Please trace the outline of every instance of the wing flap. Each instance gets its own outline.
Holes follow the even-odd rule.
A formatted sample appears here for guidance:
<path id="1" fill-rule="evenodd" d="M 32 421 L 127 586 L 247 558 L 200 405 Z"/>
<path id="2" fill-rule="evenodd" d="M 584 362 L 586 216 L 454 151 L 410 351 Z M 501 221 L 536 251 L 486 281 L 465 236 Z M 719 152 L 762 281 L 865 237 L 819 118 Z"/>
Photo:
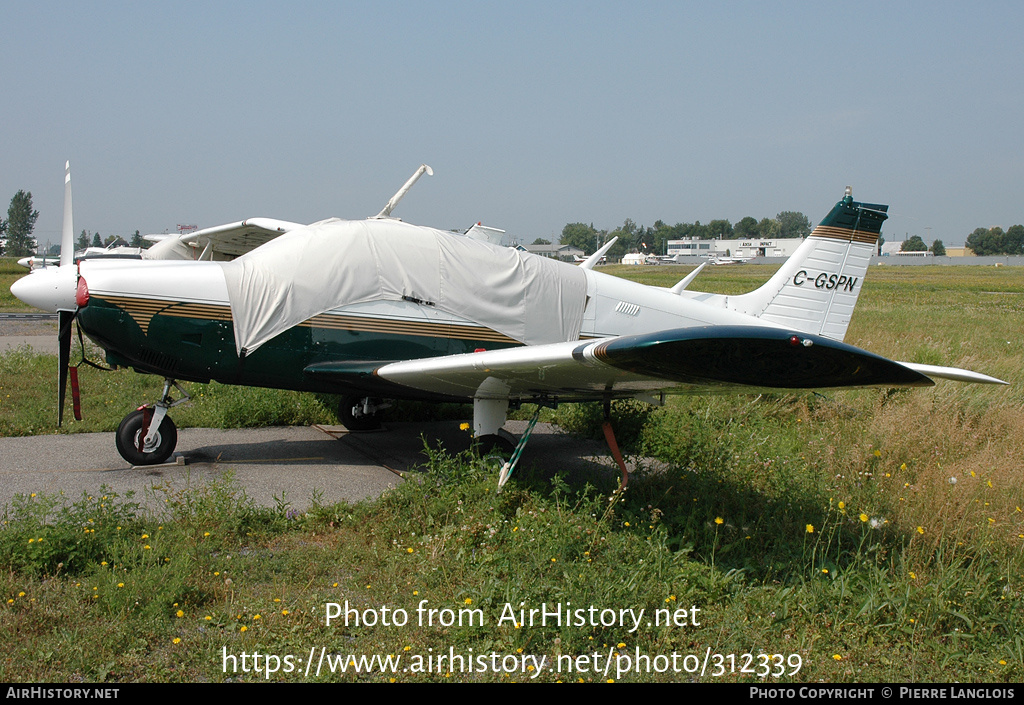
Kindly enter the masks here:
<path id="1" fill-rule="evenodd" d="M 831 339 L 773 328 L 741 326 L 708 326 L 661 331 L 657 333 L 499 350 L 394 363 L 381 366 L 375 374 L 391 382 L 425 391 L 473 397 L 490 377 L 507 385 L 509 398 L 567 397 L 599 399 L 607 395 L 620 397 L 655 391 L 684 393 L 737 390 L 746 391 L 893 386 L 932 386 L 930 378 L 903 365 Z"/>

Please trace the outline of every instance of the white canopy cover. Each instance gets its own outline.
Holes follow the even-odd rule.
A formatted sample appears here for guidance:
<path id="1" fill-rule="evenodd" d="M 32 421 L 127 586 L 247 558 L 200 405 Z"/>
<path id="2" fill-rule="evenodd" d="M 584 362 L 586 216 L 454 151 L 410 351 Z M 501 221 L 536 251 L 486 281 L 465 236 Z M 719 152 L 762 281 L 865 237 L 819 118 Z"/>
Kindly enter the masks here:
<path id="1" fill-rule="evenodd" d="M 232 313 L 238 355 L 249 354 L 278 334 L 318 314 L 344 306 L 368 301 L 413 299 L 497 331 L 527 345 L 577 340 L 582 323 L 587 287 L 585 272 L 574 266 L 446 232 L 389 219 L 352 221 L 330 219 L 291 231 L 230 262 L 222 262 Z"/>

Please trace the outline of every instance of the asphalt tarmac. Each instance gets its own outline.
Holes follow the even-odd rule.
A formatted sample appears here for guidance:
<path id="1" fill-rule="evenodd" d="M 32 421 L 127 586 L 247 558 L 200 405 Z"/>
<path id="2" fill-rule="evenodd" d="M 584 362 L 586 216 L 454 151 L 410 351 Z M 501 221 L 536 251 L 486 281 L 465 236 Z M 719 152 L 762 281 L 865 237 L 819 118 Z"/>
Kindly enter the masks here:
<path id="1" fill-rule="evenodd" d="M 381 432 L 348 433 L 342 426 L 241 429 L 179 429 L 176 452 L 167 465 L 131 468 L 117 453 L 113 433 L 66 434 L 26 437 L 0 438 L 0 507 L 7 506 L 16 494 L 61 494 L 72 502 L 84 493 L 133 492 L 135 500 L 156 511 L 163 505 L 167 487 L 175 491 L 200 485 L 232 475 L 233 485 L 261 506 L 274 507 L 287 502 L 292 509 L 305 510 L 315 498 L 322 503 L 355 502 L 378 497 L 383 491 L 422 471 L 424 438 L 434 447 L 440 444 L 454 452 L 468 447 L 469 433 L 460 430 L 458 421 L 433 422 L 389 422 Z M 538 423 L 524 453 L 520 467 L 535 464 L 549 472 L 565 471 L 574 477 L 586 477 L 598 473 L 618 474 L 604 444 L 563 435 L 555 426 Z M 509 421 L 505 428 L 517 435 L 524 430 L 527 422 Z"/>
<path id="2" fill-rule="evenodd" d="M 298 510 L 306 509 L 314 498 L 323 503 L 372 499 L 403 481 L 403 475 L 419 473 L 426 460 L 424 442 L 456 452 L 467 449 L 470 439 L 457 420 L 422 423 L 388 420 L 382 431 L 350 433 L 342 426 L 239 429 L 178 429 L 178 443 L 169 464 L 133 468 L 117 454 L 113 433 L 62 434 L 28 437 L 0 438 L 0 511 L 16 494 L 61 494 L 71 502 L 85 494 L 101 493 L 105 487 L 122 495 L 133 491 L 135 500 L 157 510 L 166 496 L 164 490 L 198 486 L 231 474 L 235 486 L 258 504 L 272 508 L 283 502 Z M 604 443 L 577 439 L 548 424 L 538 424 L 523 454 L 520 467 L 535 465 L 549 474 L 560 472 L 584 481 L 599 473 L 620 476 Z M 37 352 L 56 354 L 56 322 L 49 320 L 16 320 L 10 315 L 0 316 L 0 354 L 9 349 L 29 345 Z M 504 428 L 517 436 L 527 428 L 525 421 L 509 421 Z"/>

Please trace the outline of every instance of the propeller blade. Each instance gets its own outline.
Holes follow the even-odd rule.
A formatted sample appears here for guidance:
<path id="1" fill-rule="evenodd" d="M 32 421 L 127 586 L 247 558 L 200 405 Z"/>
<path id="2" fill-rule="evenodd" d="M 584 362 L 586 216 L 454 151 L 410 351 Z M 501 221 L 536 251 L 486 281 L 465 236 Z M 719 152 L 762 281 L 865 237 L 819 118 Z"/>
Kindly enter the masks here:
<path id="1" fill-rule="evenodd" d="M 74 240 L 72 208 L 72 199 L 70 165 L 69 160 L 66 164 L 64 205 L 62 233 L 61 250 L 59 266 L 65 266 L 73 263 L 74 253 Z"/>
<path id="2" fill-rule="evenodd" d="M 72 332 L 72 323 L 78 312 L 62 310 L 58 312 L 59 328 L 59 341 L 58 351 L 59 355 L 58 408 L 58 428 L 62 425 L 69 367 Z"/>

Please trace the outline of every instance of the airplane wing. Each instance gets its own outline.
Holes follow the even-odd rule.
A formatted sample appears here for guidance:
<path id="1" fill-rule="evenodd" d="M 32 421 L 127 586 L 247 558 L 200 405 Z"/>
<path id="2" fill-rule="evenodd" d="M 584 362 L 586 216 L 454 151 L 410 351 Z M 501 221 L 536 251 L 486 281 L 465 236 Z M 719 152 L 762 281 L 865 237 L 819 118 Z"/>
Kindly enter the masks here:
<path id="1" fill-rule="evenodd" d="M 668 330 L 655 333 L 514 348 L 391 363 L 376 368 L 375 375 L 387 381 L 431 393 L 480 398 L 538 399 L 555 397 L 564 400 L 615 398 L 662 392 L 677 393 L 911 386 L 932 386 L 932 380 L 921 371 L 831 339 L 779 328 L 739 326 L 709 326 Z M 979 374 L 970 381 L 1000 381 Z"/>
<path id="2" fill-rule="evenodd" d="M 235 258 L 273 239 L 286 232 L 305 226 L 302 224 L 267 218 L 253 218 L 242 221 L 208 228 L 165 238 L 149 249 L 143 256 L 148 259 L 181 259 L 226 260 Z"/>

